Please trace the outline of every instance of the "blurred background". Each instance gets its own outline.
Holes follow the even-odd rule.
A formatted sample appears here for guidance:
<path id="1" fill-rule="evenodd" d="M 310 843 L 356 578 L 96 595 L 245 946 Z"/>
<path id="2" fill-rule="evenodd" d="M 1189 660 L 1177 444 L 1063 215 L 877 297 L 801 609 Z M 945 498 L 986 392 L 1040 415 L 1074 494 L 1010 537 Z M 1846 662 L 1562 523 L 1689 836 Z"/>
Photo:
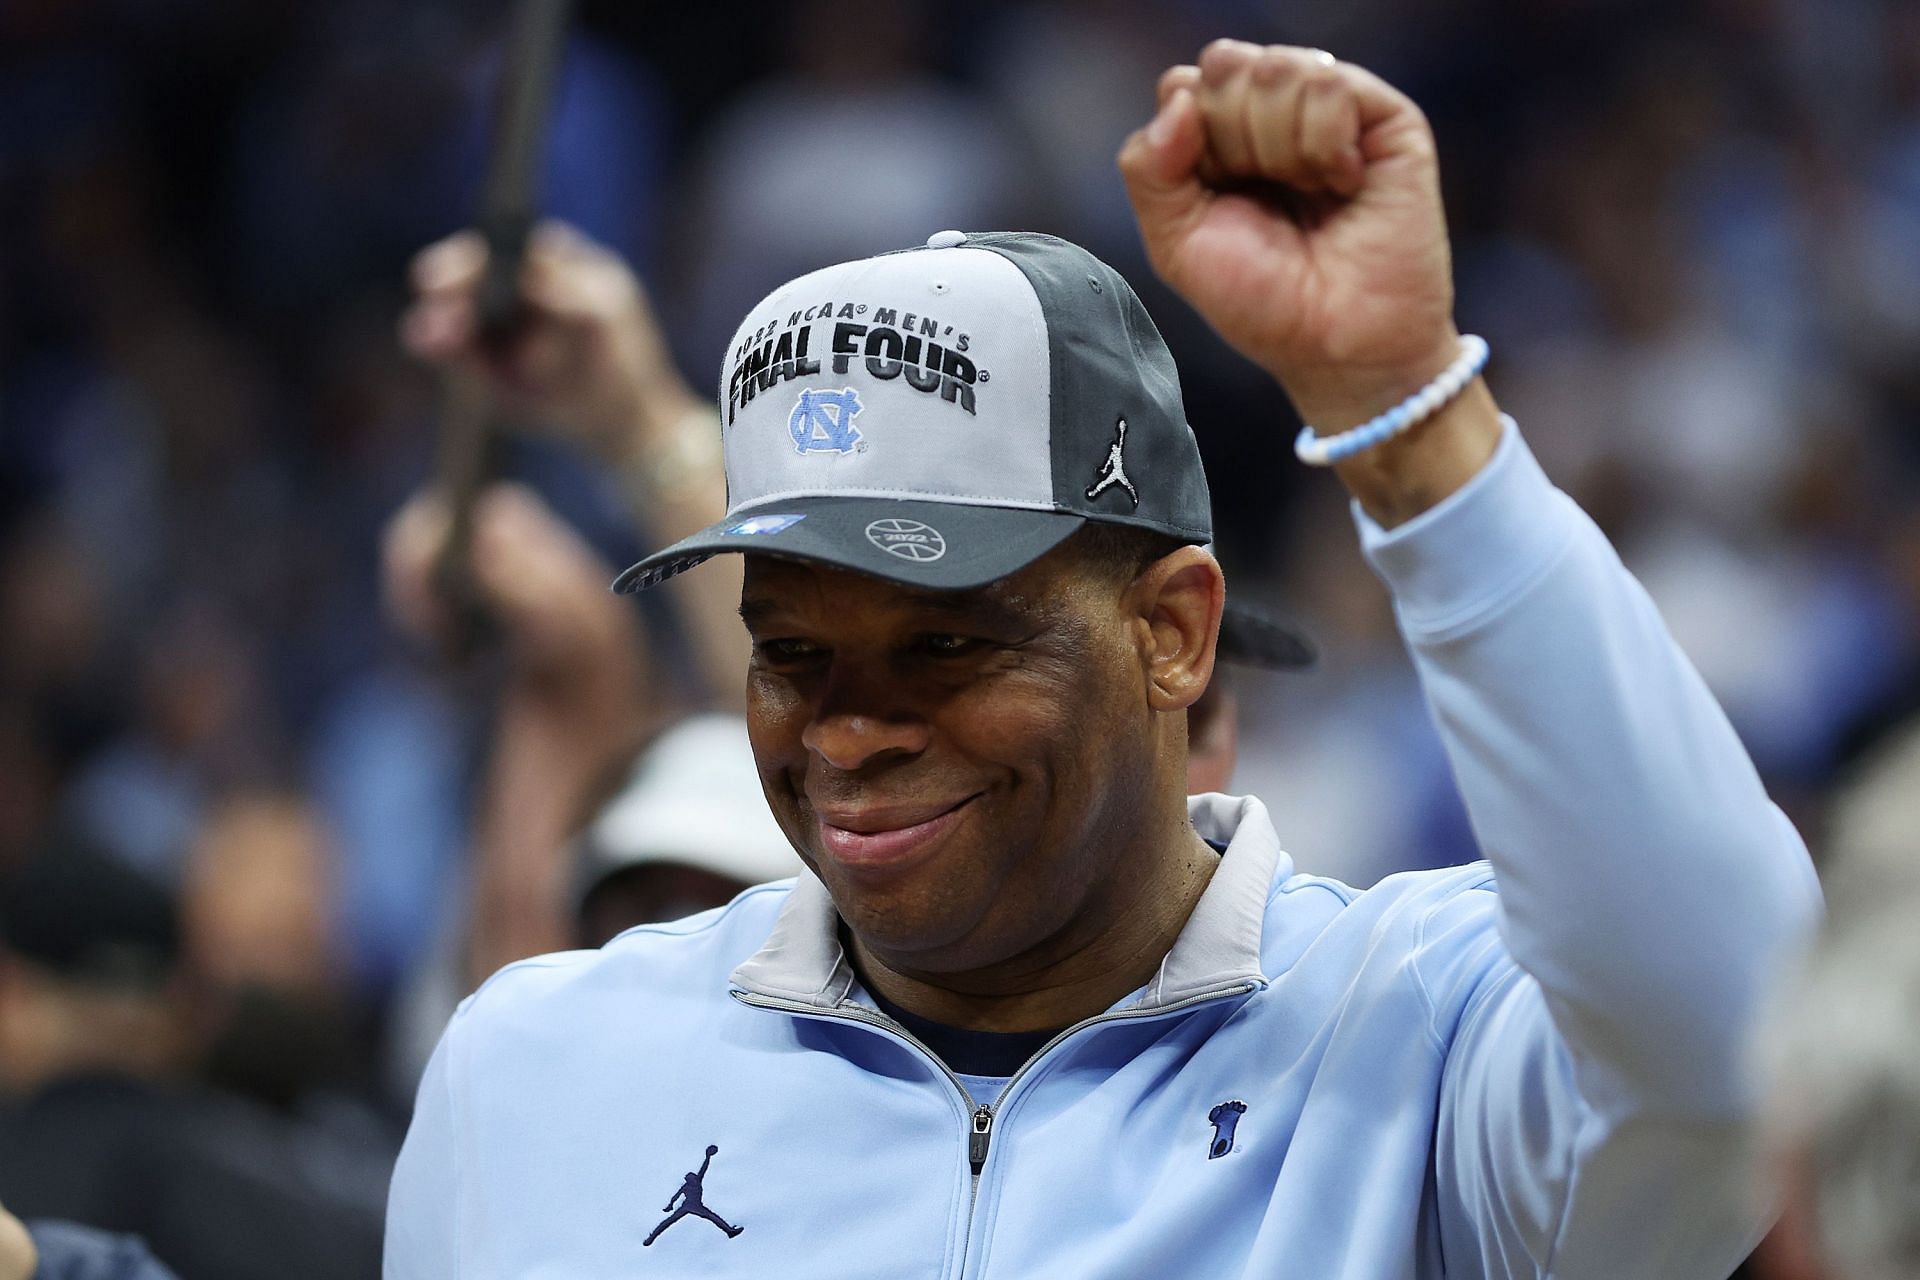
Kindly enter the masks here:
<path id="1" fill-rule="evenodd" d="M 1112 162 L 1121 139 L 1151 113 L 1155 75 L 1217 34 L 1325 47 L 1401 85 L 1434 121 L 1455 245 L 1461 327 L 1492 342 L 1491 385 L 1553 474 L 1605 526 L 1731 714 L 1770 785 L 1820 854 L 1851 832 L 1917 829 L 1899 764 L 1920 700 L 1920 4 L 1910 0 L 1076 0 L 936 6 L 911 0 L 798 0 L 697 5 L 586 3 L 565 57 L 542 206 L 625 256 L 650 291 L 677 366 L 705 393 L 738 316 L 776 282 L 831 260 L 916 243 L 942 227 L 1045 229 L 1085 243 L 1133 278 L 1174 349 L 1213 484 L 1222 556 L 1237 598 L 1302 622 L 1321 645 L 1317 671 L 1241 677 L 1239 789 L 1263 796 L 1300 867 L 1353 881 L 1477 856 L 1381 590 L 1360 561 L 1338 487 L 1292 463 L 1286 400 L 1149 277 Z M 16 917 L 5 948 L 31 961 L 0 982 L 0 1095 L 36 1097 L 52 1075 L 131 1076 L 166 1093 L 167 1144 L 218 1140 L 205 1168 L 246 1178 L 324 1240 L 373 1229 L 421 1052 L 445 1015 L 407 1016 L 468 900 L 469 845 L 491 727 L 486 702 L 396 634 L 380 599 L 381 530 L 430 468 L 438 382 L 395 338 L 413 253 L 470 221 L 478 199 L 507 9 L 475 0 L 261 4 L 238 0 L 10 0 L 0 8 L 0 873 Z M 506 463 L 610 565 L 625 565 L 644 543 L 605 468 L 546 436 L 515 442 Z M 123 1043 L 74 1047 L 28 999 L 49 972 L 107 1002 L 82 1020 Z M 16 1207 L 46 1183 L 53 1156 L 19 1127 L 0 1131 L 0 1200 Z M 687 661 L 670 612 L 648 605 L 660 675 Z M 130 991 L 187 991 L 190 1016 L 153 1021 Z M 186 1274 L 247 1274 L 244 1264 L 187 1261 Z M 49 1035 L 67 1047 L 58 1067 L 35 1068 Z M 77 1114 L 111 1114 L 95 1079 Z M 364 1249 L 315 1273 L 362 1274 Z M 7 1033 L 7 1000 L 40 1020 Z"/>

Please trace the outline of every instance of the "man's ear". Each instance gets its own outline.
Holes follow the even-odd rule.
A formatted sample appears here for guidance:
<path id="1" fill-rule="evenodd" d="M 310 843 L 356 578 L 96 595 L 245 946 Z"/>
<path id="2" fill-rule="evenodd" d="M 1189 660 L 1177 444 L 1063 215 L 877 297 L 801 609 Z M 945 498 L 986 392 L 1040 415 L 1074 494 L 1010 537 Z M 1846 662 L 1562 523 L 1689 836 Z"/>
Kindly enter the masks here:
<path id="1" fill-rule="evenodd" d="M 1150 706 L 1157 711 L 1183 711 L 1199 698 L 1212 678 L 1224 601 L 1224 577 L 1218 564 L 1208 552 L 1196 546 L 1184 546 L 1148 566 L 1126 590 L 1126 604 L 1140 624 Z"/>

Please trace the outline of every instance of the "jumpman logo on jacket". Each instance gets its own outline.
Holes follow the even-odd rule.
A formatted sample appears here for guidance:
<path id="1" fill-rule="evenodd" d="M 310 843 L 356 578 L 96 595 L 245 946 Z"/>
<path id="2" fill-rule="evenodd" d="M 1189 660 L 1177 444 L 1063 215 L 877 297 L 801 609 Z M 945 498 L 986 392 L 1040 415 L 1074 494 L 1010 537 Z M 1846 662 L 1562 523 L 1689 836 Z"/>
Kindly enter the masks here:
<path id="1" fill-rule="evenodd" d="M 718 1150 L 716 1144 L 706 1147 L 706 1157 L 698 1171 L 687 1173 L 682 1184 L 662 1210 L 670 1215 L 652 1231 L 643 1242 L 643 1247 L 652 1245 L 657 1238 L 673 1224 L 690 1215 L 704 1218 L 720 1228 L 730 1238 L 737 1237 L 745 1228 L 729 1223 L 704 1205 L 703 1198 L 703 1181 L 712 1159 Z"/>
<path id="2" fill-rule="evenodd" d="M 1135 507 L 1140 499 L 1137 491 L 1125 472 L 1123 453 L 1127 429 L 1125 417 L 1117 419 L 1117 434 L 1101 470 L 1094 483 L 1086 491 L 1087 500 L 1093 500 L 1108 489 L 1117 485 L 1125 489 Z"/>

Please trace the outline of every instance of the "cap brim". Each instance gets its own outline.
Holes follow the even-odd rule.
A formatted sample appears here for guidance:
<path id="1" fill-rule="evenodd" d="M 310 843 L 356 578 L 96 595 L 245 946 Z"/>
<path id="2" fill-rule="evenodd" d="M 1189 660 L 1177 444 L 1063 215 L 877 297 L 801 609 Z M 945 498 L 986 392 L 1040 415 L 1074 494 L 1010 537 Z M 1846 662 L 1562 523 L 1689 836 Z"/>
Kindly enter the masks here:
<path id="1" fill-rule="evenodd" d="M 1247 607 L 1228 601 L 1223 614 L 1218 642 L 1220 659 L 1238 665 L 1277 670 L 1294 670 L 1313 666 L 1317 660 L 1317 650 L 1310 640 L 1296 629 Z"/>
<path id="2" fill-rule="evenodd" d="M 965 590 L 980 587 L 1023 569 L 1087 523 L 1083 517 L 1059 511 L 856 497 L 802 497 L 740 511 L 626 569 L 613 583 L 615 592 L 632 593 L 654 586 L 721 553 L 765 554 L 835 566 L 906 585 L 935 590 Z"/>

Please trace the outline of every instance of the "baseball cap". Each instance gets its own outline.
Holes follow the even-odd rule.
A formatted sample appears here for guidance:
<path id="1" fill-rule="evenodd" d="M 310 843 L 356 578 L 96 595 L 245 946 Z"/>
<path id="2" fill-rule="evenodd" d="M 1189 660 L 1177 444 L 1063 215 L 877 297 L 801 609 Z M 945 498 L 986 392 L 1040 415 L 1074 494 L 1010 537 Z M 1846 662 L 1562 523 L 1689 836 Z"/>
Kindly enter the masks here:
<path id="1" fill-rule="evenodd" d="M 616 591 L 642 590 L 724 552 L 756 552 L 821 562 L 930 590 L 975 588 L 1022 569 L 1091 520 L 1133 526 L 1199 544 L 1213 535 L 1207 484 L 1170 353 L 1134 291 L 1118 273 L 1078 245 L 1037 233 L 944 231 L 919 247 L 827 267 L 780 286 L 747 315 L 723 360 L 719 391 L 729 508 L 724 519 L 632 566 L 615 581 Z"/>
<path id="2" fill-rule="evenodd" d="M 1245 667 L 1273 670 L 1295 670 L 1315 666 L 1318 657 L 1317 648 L 1301 631 L 1260 611 L 1228 599 L 1223 611 L 1218 638 L 1218 656 L 1223 661 Z"/>
<path id="3" fill-rule="evenodd" d="M 670 863 L 707 871 L 747 885 L 785 878 L 802 870 L 802 863 L 769 811 L 757 773 L 744 720 L 738 716 L 712 713 L 689 716 L 662 733 L 640 756 L 620 792 L 597 814 L 576 843 L 576 895 L 581 898 L 615 872 L 645 865 Z"/>

